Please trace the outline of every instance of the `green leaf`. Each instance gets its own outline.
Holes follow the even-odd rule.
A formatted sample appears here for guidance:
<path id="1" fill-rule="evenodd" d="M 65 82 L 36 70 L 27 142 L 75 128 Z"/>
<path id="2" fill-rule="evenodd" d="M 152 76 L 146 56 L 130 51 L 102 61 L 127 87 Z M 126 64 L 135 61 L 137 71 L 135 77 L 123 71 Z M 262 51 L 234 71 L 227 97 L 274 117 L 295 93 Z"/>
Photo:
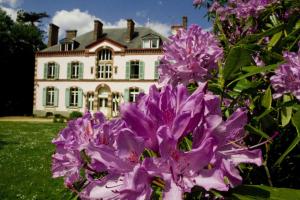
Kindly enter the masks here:
<path id="1" fill-rule="evenodd" d="M 268 45 L 268 50 L 271 50 L 277 43 L 280 39 L 282 35 L 283 32 L 281 32 L 283 31 L 279 32 L 274 35 L 273 36 L 270 41 Z"/>
<path id="2" fill-rule="evenodd" d="M 265 133 L 259 129 L 256 128 L 249 124 L 245 126 L 245 129 L 250 132 L 260 136 L 264 138 L 269 139 L 269 136 Z"/>
<path id="3" fill-rule="evenodd" d="M 272 104 L 272 95 L 270 87 L 268 87 L 268 88 L 265 92 L 264 96 L 262 98 L 261 105 L 267 109 L 270 109 Z"/>
<path id="4" fill-rule="evenodd" d="M 281 163 L 284 159 L 297 145 L 300 141 L 300 136 L 297 136 L 286 150 L 279 158 L 275 163 L 274 165 L 280 165 Z"/>
<path id="5" fill-rule="evenodd" d="M 285 188 L 278 188 L 266 186 L 258 185 L 243 185 L 233 189 L 229 198 L 229 199 L 236 200 L 255 200 L 253 199 L 262 200 L 268 200 L 266 199 L 275 200 L 283 200 L 300 199 L 300 190 Z"/>
<path id="6" fill-rule="evenodd" d="M 281 123 L 284 128 L 289 122 L 290 122 L 292 114 L 292 107 L 283 107 L 281 110 Z M 290 96 L 286 95 L 284 95 L 283 98 L 283 102 L 290 102 L 291 98 Z"/>
<path id="7" fill-rule="evenodd" d="M 293 115 L 292 122 L 292 123 L 294 126 L 296 128 L 298 137 L 300 137 L 300 111 L 298 111 Z"/>
<path id="8" fill-rule="evenodd" d="M 241 67 L 250 65 L 252 60 L 251 53 L 252 52 L 248 49 L 240 47 L 233 47 L 230 51 L 227 57 L 225 64 L 223 73 L 224 79 L 225 81 L 233 77 L 233 75 L 241 69 Z"/>
<path id="9" fill-rule="evenodd" d="M 274 64 L 263 67 L 256 67 L 254 70 L 254 67 L 251 67 L 251 71 L 248 73 L 240 76 L 228 84 L 227 87 L 228 87 L 234 83 L 238 81 L 254 75 L 265 72 L 271 71 L 277 68 L 278 65 L 282 63 L 276 63 L 278 64 Z"/>
<path id="10" fill-rule="evenodd" d="M 262 38 L 267 36 L 271 36 L 283 30 L 283 29 L 285 25 L 283 24 L 278 26 L 277 26 L 273 28 L 269 29 L 264 32 L 256 34 L 249 35 L 240 40 L 238 43 L 239 44 L 252 43 L 257 41 Z"/>

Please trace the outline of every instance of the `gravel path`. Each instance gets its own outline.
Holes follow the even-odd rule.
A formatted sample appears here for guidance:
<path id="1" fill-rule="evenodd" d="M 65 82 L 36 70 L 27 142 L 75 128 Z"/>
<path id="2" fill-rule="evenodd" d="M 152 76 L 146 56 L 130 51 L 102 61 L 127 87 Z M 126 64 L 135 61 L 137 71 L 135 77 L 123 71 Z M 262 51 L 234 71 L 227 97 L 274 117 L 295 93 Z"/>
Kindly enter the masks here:
<path id="1" fill-rule="evenodd" d="M 36 118 L 32 117 L 16 116 L 10 116 L 8 117 L 0 117 L 0 121 L 13 121 L 18 122 L 16 121 L 25 122 L 52 122 L 53 120 L 49 118 L 50 119 L 44 118 Z"/>

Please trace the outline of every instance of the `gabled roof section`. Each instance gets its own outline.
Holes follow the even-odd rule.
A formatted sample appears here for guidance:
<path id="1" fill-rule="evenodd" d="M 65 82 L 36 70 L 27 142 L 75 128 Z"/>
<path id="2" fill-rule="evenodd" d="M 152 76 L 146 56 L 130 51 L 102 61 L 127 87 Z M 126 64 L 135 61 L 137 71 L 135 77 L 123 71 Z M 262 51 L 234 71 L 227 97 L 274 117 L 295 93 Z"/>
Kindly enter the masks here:
<path id="1" fill-rule="evenodd" d="M 141 37 L 142 39 L 155 38 L 160 38 L 160 36 L 156 34 L 150 33 L 148 34 L 147 34 Z"/>
<path id="2" fill-rule="evenodd" d="M 127 28 L 117 28 L 103 29 L 103 35 L 101 39 L 100 40 L 106 39 L 107 40 L 114 41 L 115 44 L 118 44 L 123 46 L 123 48 L 130 49 L 138 49 L 142 48 L 142 40 L 144 36 L 151 35 L 155 35 L 159 37 L 162 41 L 166 41 L 168 39 L 167 38 L 147 27 L 135 27 L 133 39 L 129 42 L 126 41 L 126 34 Z M 75 38 L 72 40 L 75 40 L 79 45 L 75 50 L 74 48 L 73 52 L 85 50 L 87 46 L 88 47 L 96 42 L 98 42 L 93 40 L 93 31 L 90 31 Z M 55 52 L 60 50 L 60 44 L 59 44 L 52 46 L 41 51 L 42 52 Z"/>

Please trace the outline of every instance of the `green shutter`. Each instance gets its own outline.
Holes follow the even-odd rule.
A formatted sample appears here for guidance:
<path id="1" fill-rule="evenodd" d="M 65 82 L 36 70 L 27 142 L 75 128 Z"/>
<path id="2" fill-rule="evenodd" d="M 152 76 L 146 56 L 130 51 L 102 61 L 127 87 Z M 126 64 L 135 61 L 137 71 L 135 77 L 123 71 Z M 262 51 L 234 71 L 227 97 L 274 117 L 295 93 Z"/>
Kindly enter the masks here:
<path id="1" fill-rule="evenodd" d="M 69 107 L 70 105 L 70 88 L 68 88 L 66 89 L 65 98 L 65 103 L 66 107 Z"/>
<path id="2" fill-rule="evenodd" d="M 82 89 L 79 88 L 78 91 L 78 107 L 81 108 L 82 108 L 83 104 L 83 93 Z"/>
<path id="3" fill-rule="evenodd" d="M 130 79 L 130 62 L 126 62 L 126 79 Z"/>
<path id="4" fill-rule="evenodd" d="M 84 70 L 83 63 L 79 63 L 79 79 L 83 79 L 83 74 Z"/>
<path id="5" fill-rule="evenodd" d="M 47 92 L 47 88 L 43 88 L 43 92 L 42 103 L 43 106 L 46 106 L 46 98 Z"/>
<path id="6" fill-rule="evenodd" d="M 129 102 L 129 89 L 128 88 L 124 90 L 124 98 L 125 102 Z"/>
<path id="7" fill-rule="evenodd" d="M 159 77 L 158 69 L 159 63 L 159 61 L 155 61 L 155 65 L 154 74 L 154 79 L 158 79 Z"/>
<path id="8" fill-rule="evenodd" d="M 44 79 L 47 79 L 48 71 L 48 64 L 46 64 L 48 63 L 44 64 Z"/>
<path id="9" fill-rule="evenodd" d="M 145 68 L 144 70 L 145 66 L 145 63 L 142 61 L 140 61 L 139 64 L 139 79 L 144 79 L 144 74 Z"/>
<path id="10" fill-rule="evenodd" d="M 68 63 L 67 68 L 67 79 L 71 79 L 71 63 Z"/>
<path id="11" fill-rule="evenodd" d="M 56 62 L 55 65 L 55 79 L 59 79 L 59 66 Z"/>
<path id="12" fill-rule="evenodd" d="M 56 106 L 57 108 L 58 104 L 59 96 L 59 92 L 58 88 L 54 88 L 54 106 Z"/>

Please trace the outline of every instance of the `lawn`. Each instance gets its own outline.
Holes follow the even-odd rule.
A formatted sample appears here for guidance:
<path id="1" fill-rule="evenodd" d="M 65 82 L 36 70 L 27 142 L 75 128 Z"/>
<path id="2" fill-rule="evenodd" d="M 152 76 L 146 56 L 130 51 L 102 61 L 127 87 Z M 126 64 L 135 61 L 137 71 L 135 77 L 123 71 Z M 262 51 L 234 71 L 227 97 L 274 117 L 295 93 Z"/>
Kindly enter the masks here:
<path id="1" fill-rule="evenodd" d="M 51 144 L 51 141 L 66 124 L 42 123 L 20 122 L 0 122 L 0 200 L 10 199 L 59 199 L 67 199 L 68 193 L 64 188 L 62 179 L 55 179 L 51 178 L 51 156 L 54 151 L 54 145 Z"/>

